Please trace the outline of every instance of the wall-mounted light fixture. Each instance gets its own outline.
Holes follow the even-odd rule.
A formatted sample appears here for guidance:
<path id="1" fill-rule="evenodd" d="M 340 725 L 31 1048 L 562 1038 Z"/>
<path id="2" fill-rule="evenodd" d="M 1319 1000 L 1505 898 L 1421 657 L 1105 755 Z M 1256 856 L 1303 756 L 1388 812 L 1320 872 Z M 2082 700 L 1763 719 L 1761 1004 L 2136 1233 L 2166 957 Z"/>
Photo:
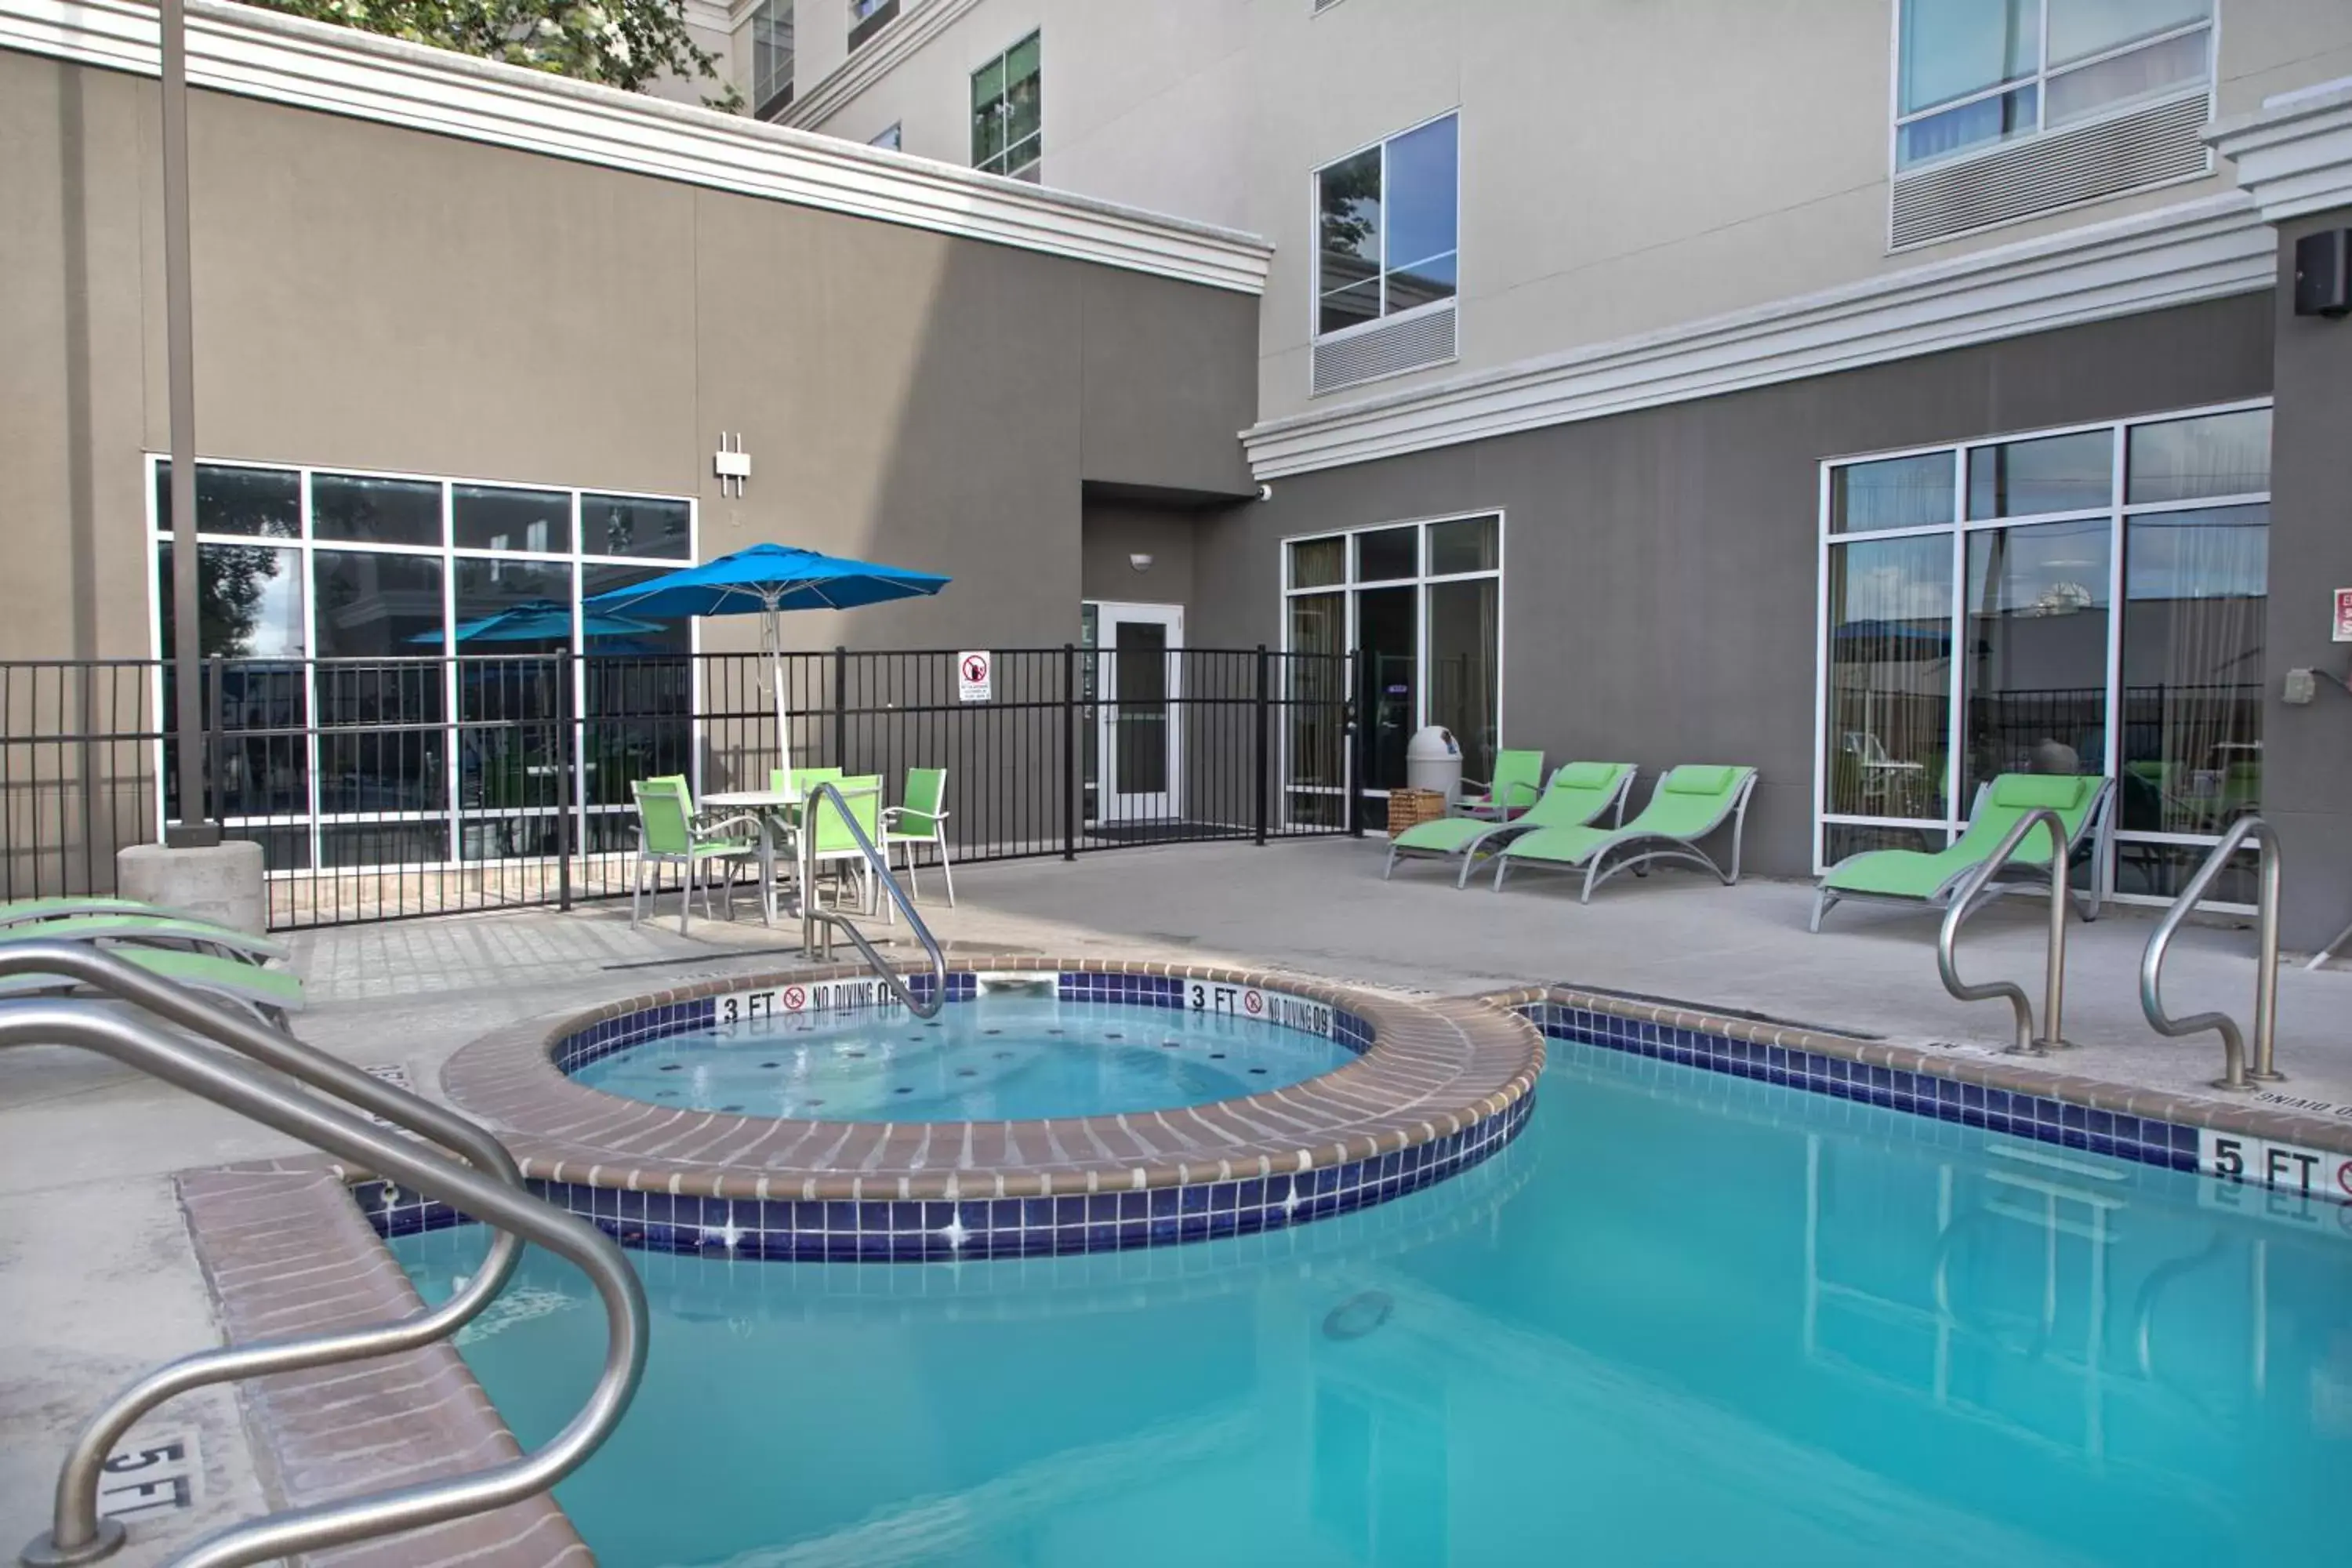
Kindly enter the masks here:
<path id="1" fill-rule="evenodd" d="M 751 460 L 743 447 L 741 433 L 720 432 L 719 447 L 714 456 L 714 471 L 720 482 L 720 495 L 733 499 L 741 499 L 751 470 Z"/>
<path id="2" fill-rule="evenodd" d="M 1129 554 L 1129 561 L 1132 569 L 1138 573 L 1145 573 L 1150 570 L 1154 563 L 1154 556 L 1147 552 L 1134 552 Z"/>

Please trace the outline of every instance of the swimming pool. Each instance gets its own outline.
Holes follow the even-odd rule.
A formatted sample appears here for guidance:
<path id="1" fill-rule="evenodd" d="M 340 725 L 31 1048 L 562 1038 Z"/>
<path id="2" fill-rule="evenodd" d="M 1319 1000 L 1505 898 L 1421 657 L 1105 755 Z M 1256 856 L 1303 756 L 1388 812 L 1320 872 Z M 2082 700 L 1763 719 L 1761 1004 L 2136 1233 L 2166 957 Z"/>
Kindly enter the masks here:
<path id="1" fill-rule="evenodd" d="M 1519 1141 L 1443 1184 L 1320 1224 L 1159 1250 L 880 1268 L 639 1254 L 656 1317 L 646 1383 L 614 1441 L 557 1493 L 606 1568 L 662 1564 L 1530 1563 L 2080 1564 L 2315 1563 L 2341 1560 L 2341 1478 L 2352 1458 L 2352 1253 L 2337 1211 L 2080 1151 L 1559 1041 Z M 463 1351 L 519 1436 L 540 1441 L 572 1412 L 603 1351 L 604 1320 L 562 1268 L 533 1256 L 507 1298 L 464 1334 Z M 481 1248 L 472 1227 L 399 1237 L 394 1250 L 434 1300 Z"/>
<path id="2" fill-rule="evenodd" d="M 1205 1104 L 1288 1086 L 1344 1066 L 1356 1057 L 1341 1041 L 1261 1019 L 1054 994 L 1047 989 L 990 994 L 946 1006 L 928 1022 L 892 1005 L 767 1016 L 680 1030 L 583 1063 L 570 1072 L 575 1083 L 626 1098 L 693 1110 L 829 1121 L 956 1121 L 1107 1115 Z"/>

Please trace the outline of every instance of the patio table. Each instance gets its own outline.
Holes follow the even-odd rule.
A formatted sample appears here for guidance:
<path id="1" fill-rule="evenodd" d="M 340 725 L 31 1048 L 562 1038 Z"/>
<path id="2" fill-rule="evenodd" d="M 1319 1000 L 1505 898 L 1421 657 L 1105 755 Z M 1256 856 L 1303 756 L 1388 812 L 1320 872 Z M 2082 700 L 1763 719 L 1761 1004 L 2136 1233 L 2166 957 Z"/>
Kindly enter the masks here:
<path id="1" fill-rule="evenodd" d="M 800 792 L 767 789 L 713 792 L 701 797 L 701 804 L 709 808 L 747 811 L 754 816 L 760 826 L 759 852 L 763 922 L 772 927 L 776 914 L 775 871 L 779 839 L 799 831 L 798 811 L 807 798 Z M 844 798 L 854 799 L 882 794 L 879 788 L 841 790 Z M 810 891 L 803 886 L 797 896 L 806 899 Z"/>

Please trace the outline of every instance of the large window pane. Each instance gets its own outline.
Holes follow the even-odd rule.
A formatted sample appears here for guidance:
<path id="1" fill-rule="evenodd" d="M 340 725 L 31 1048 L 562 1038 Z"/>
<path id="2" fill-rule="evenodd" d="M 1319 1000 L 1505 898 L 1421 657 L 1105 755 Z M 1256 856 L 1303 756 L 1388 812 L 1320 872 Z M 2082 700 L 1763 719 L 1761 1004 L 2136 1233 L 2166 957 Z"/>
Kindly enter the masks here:
<path id="1" fill-rule="evenodd" d="M 1901 0 L 1899 111 L 1908 113 L 2033 74 L 2039 65 L 2041 16 L 2040 0 Z"/>
<path id="2" fill-rule="evenodd" d="M 2209 74 L 2210 32 L 2199 30 L 2050 78 L 2047 86 L 2047 122 L 2053 126 L 2202 83 Z"/>
<path id="3" fill-rule="evenodd" d="M 1033 148 L 1024 153 L 1022 144 L 1039 135 L 1041 128 L 1042 97 L 1042 60 L 1040 35 L 1034 34 L 1009 51 L 1004 67 L 1007 127 L 1006 139 L 1011 162 L 1017 164 L 1035 155 Z"/>
<path id="4" fill-rule="evenodd" d="M 1949 726 L 1952 543 L 1948 535 L 1840 544 L 1831 551 L 1828 639 L 1827 810 L 1835 815 L 1941 818 L 1945 816 L 1944 787 Z"/>
<path id="5" fill-rule="evenodd" d="M 317 671 L 321 807 L 330 813 L 438 809 L 446 801 L 443 664 L 443 566 L 437 558 L 320 549 L 313 557 L 313 588 L 320 665 Z"/>
<path id="6" fill-rule="evenodd" d="M 1349 319 L 1366 319 L 1378 313 L 1378 279 L 1381 268 L 1382 216 L 1380 149 L 1372 148 L 1324 168 L 1318 175 L 1318 293 L 1328 303 L 1332 294 L 1372 282 L 1368 304 L 1345 308 Z"/>
<path id="7" fill-rule="evenodd" d="M 460 858 L 487 858 L 553 850 L 556 825 L 551 818 L 516 814 L 530 808 L 553 808 L 566 797 L 561 769 L 569 717 L 565 679 L 573 623 L 572 566 L 562 563 L 461 558 L 455 563 L 456 646 L 459 700 L 458 807 L 476 816 L 460 823 Z M 599 628 L 614 632 L 613 617 L 599 616 Z"/>
<path id="8" fill-rule="evenodd" d="M 763 116 L 789 103 L 794 83 L 794 18 L 793 0 L 764 0 L 752 14 L 751 27 L 753 94 L 751 109 Z"/>
<path id="9" fill-rule="evenodd" d="M 196 467 L 195 487 L 197 526 L 201 532 L 292 539 L 300 533 L 299 475 L 294 471 L 227 467 L 199 462 Z M 167 460 L 155 464 L 155 512 L 159 532 L 169 533 L 173 527 L 170 482 L 172 464 Z"/>
<path id="10" fill-rule="evenodd" d="M 1358 701 L 1366 726 L 1364 788 L 1393 789 L 1405 784 L 1405 750 L 1417 722 L 1418 631 L 1417 590 L 1409 585 L 1358 592 L 1357 626 L 1362 689 Z"/>
<path id="11" fill-rule="evenodd" d="M 2110 521 L 2101 520 L 1979 531 L 1968 540 L 1965 691 L 1966 753 L 1959 807 L 1965 815 L 1977 787 L 2005 773 L 2097 773 L 2105 771 Z"/>
<path id="12" fill-rule="evenodd" d="M 1389 227 L 1386 247 L 1389 279 L 1385 313 L 1392 314 L 1454 293 L 1458 155 L 1456 117 L 1448 116 L 1394 139 L 1388 146 L 1386 213 Z"/>
<path id="13" fill-rule="evenodd" d="M 572 506 L 570 493 L 458 484 L 452 489 L 454 543 L 459 548 L 565 554 L 572 550 Z"/>
<path id="14" fill-rule="evenodd" d="M 1490 780 L 1498 737 L 1498 632 L 1499 581 L 1492 577 L 1433 584 L 1427 588 L 1429 721 L 1450 730 L 1462 750 L 1465 776 Z"/>
<path id="15" fill-rule="evenodd" d="M 1297 542 L 1290 545 L 1290 586 L 1295 588 L 1318 587 L 1339 584 L 1345 581 L 1347 541 L 1342 535 Z"/>
<path id="16" fill-rule="evenodd" d="M 586 494 L 581 497 L 582 546 L 584 554 L 685 560 L 691 557 L 691 508 L 687 501 Z"/>
<path id="17" fill-rule="evenodd" d="M 1498 519 L 1488 516 L 1431 524 L 1429 531 L 1429 573 L 1433 575 L 1495 570 L 1500 566 Z"/>
<path id="18" fill-rule="evenodd" d="M 2114 435 L 2102 430 L 1975 448 L 1969 455 L 1969 516 L 1973 520 L 2102 508 L 2112 504 Z"/>
<path id="19" fill-rule="evenodd" d="M 1004 146 L 1004 63 L 1001 57 L 973 73 L 971 79 L 971 162 L 974 168 L 987 170 L 999 163 Z"/>
<path id="20" fill-rule="evenodd" d="M 306 644 L 299 554 L 291 549 L 206 543 L 198 546 L 200 652 L 207 658 L 221 658 L 219 695 L 215 705 L 211 665 L 200 673 L 207 724 L 216 711 L 221 733 L 215 754 L 214 810 L 226 817 L 306 815 L 309 810 L 304 656 Z M 158 587 L 163 665 L 163 714 L 176 715 L 176 669 L 169 662 L 176 622 L 172 593 L 173 547 L 167 541 L 157 548 Z M 177 740 L 166 741 L 166 816 L 178 817 Z"/>
<path id="21" fill-rule="evenodd" d="M 434 546 L 444 542 L 442 521 L 442 486 L 436 481 L 380 479 L 314 473 L 311 483 L 313 534 L 317 539 Z"/>
<path id="22" fill-rule="evenodd" d="M 1420 574 L 1419 547 L 1420 529 L 1415 525 L 1365 531 L 1356 535 L 1357 561 L 1356 578 L 1360 583 L 1414 577 Z"/>
<path id="23" fill-rule="evenodd" d="M 2126 500 L 2137 506 L 2214 497 L 2265 493 L 2270 489 L 2271 410 L 2263 408 L 2137 426 L 2130 432 Z"/>
<path id="24" fill-rule="evenodd" d="M 2260 806 L 2268 507 L 2245 507 L 2134 517 L 2127 522 L 2123 666 L 2125 692 L 2120 825 L 2128 830 L 2216 834 Z"/>
<path id="25" fill-rule="evenodd" d="M 2048 58 L 2053 68 L 2119 47 L 2133 41 L 2210 18 L 2213 0 L 2048 0 Z"/>
<path id="26" fill-rule="evenodd" d="M 627 805 L 630 780 L 688 772 L 692 760 L 691 712 L 694 680 L 689 621 L 646 622 L 647 628 L 588 638 L 583 667 L 586 722 L 581 747 L 587 797 L 597 804 Z M 664 567 L 583 566 L 582 595 L 591 596 L 660 575 Z M 733 705 L 757 708 L 762 705 L 755 694 L 742 694 Z"/>
<path id="27" fill-rule="evenodd" d="M 1845 465 L 1832 469 L 1831 479 L 1831 530 L 1835 533 L 1859 532 L 1948 523 L 1954 521 L 1955 454 L 1948 450 L 1916 456 Z"/>

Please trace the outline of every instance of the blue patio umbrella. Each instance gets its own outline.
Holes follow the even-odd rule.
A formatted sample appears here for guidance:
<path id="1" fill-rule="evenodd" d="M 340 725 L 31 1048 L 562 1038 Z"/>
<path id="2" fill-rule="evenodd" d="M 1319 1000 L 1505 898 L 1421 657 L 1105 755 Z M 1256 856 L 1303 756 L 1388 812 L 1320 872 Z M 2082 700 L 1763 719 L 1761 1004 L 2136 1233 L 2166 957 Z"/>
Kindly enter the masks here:
<path id="1" fill-rule="evenodd" d="M 790 735 L 782 679 L 780 616 L 786 610 L 847 609 L 898 599 L 937 595 L 950 581 L 945 575 L 836 557 L 792 546 L 761 542 L 697 565 L 592 596 L 583 603 L 592 609 L 664 618 L 761 613 L 770 659 L 781 752 L 788 769 L 791 764 Z"/>
<path id="2" fill-rule="evenodd" d="M 569 607 L 553 601 L 542 599 L 523 602 L 491 615 L 458 624 L 453 640 L 457 643 L 571 640 L 573 618 Z M 590 638 L 638 636 L 658 632 L 660 627 L 650 622 L 605 614 L 589 614 L 582 621 L 584 636 Z M 409 637 L 412 643 L 437 645 L 443 641 L 443 633 L 437 628 Z"/>

